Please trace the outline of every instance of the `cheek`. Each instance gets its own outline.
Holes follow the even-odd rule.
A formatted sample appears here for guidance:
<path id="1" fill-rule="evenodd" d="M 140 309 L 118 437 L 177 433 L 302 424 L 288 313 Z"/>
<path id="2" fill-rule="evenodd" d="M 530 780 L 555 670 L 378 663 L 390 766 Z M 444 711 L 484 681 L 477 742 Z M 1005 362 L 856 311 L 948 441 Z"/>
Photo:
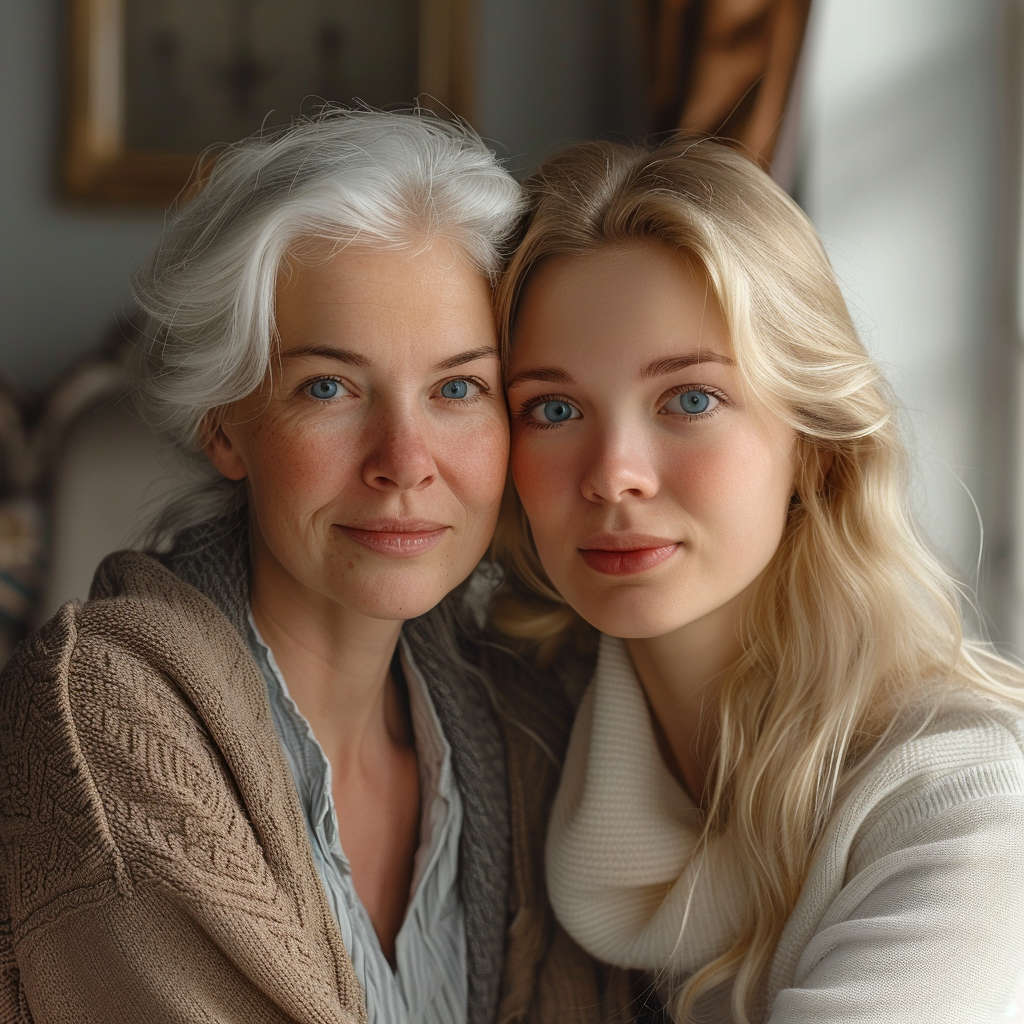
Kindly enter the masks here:
<path id="1" fill-rule="evenodd" d="M 578 521 L 576 503 L 581 496 L 578 484 L 579 469 L 567 447 L 539 444 L 534 436 L 519 442 L 513 437 L 510 466 L 515 487 L 527 516 L 534 541 L 547 571 L 554 577 L 559 576 L 558 565 L 567 553 L 575 552 L 576 544 L 571 538 L 572 525 Z"/>
<path id="2" fill-rule="evenodd" d="M 723 537 L 747 543 L 761 537 L 764 543 L 778 543 L 794 484 L 792 460 L 785 447 L 755 434 L 731 436 L 726 443 L 681 453 L 662 478 L 672 481 L 672 488 L 679 502 L 692 514 L 710 526 Z"/>
<path id="3" fill-rule="evenodd" d="M 496 513 L 504 487 L 508 463 L 509 443 L 507 425 L 503 415 L 474 423 L 471 429 L 457 431 L 446 437 L 436 460 L 444 466 L 444 475 L 456 497 L 469 510 Z"/>
<path id="4" fill-rule="evenodd" d="M 352 446 L 344 443 L 337 430 L 331 429 L 328 423 L 314 424 L 302 429 L 265 419 L 255 425 L 250 435 L 251 461 L 250 484 L 254 499 L 263 507 L 307 509 L 320 507 L 336 495 L 355 469 L 351 461 Z"/>
<path id="5" fill-rule="evenodd" d="M 530 443 L 533 439 L 524 440 L 513 438 L 510 465 L 514 483 L 523 505 L 531 519 L 542 519 L 545 510 L 553 509 L 560 499 L 565 499 L 574 479 L 567 460 L 539 445 Z"/>

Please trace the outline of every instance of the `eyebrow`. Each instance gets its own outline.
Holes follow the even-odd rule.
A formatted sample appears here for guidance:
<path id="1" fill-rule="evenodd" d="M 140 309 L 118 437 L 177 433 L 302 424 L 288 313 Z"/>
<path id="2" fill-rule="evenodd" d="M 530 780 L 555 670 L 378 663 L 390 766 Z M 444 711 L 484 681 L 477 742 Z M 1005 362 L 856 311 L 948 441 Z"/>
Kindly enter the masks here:
<path id="1" fill-rule="evenodd" d="M 453 356 L 437 364 L 433 369 L 438 370 L 448 370 L 484 358 L 498 358 L 499 354 L 497 349 L 493 346 L 482 346 Z"/>
<path id="2" fill-rule="evenodd" d="M 552 367 L 538 367 L 525 370 L 519 373 L 508 382 L 507 388 L 510 389 L 527 382 L 544 382 L 565 385 L 571 385 L 575 384 L 574 378 L 564 370 Z"/>
<path id="3" fill-rule="evenodd" d="M 707 362 L 712 362 L 731 367 L 735 365 L 733 360 L 726 356 L 713 352 L 703 351 L 655 360 L 642 368 L 640 374 L 641 379 L 648 379 L 672 373 L 692 365 Z"/>
<path id="4" fill-rule="evenodd" d="M 281 353 L 281 358 L 294 358 L 314 356 L 333 359 L 359 367 L 365 367 L 371 365 L 370 360 L 361 354 L 347 350 L 325 346 L 312 345 L 285 351 Z"/>
<path id="5" fill-rule="evenodd" d="M 313 345 L 289 350 L 282 353 L 282 358 L 308 357 L 312 356 L 332 359 L 359 367 L 368 367 L 372 365 L 372 361 L 364 355 L 348 350 L 326 346 Z M 492 346 L 483 346 L 457 354 L 442 361 L 433 367 L 434 371 L 448 370 L 486 357 L 498 358 L 498 350 Z"/>
<path id="6" fill-rule="evenodd" d="M 734 367 L 734 361 L 729 357 L 712 352 L 704 351 L 659 359 L 645 365 L 640 372 L 641 379 L 648 379 L 672 373 L 689 366 L 707 362 L 712 362 Z M 528 382 L 544 382 L 569 386 L 575 384 L 573 377 L 564 370 L 553 367 L 537 367 L 524 370 L 511 379 L 506 388 L 510 389 Z"/>

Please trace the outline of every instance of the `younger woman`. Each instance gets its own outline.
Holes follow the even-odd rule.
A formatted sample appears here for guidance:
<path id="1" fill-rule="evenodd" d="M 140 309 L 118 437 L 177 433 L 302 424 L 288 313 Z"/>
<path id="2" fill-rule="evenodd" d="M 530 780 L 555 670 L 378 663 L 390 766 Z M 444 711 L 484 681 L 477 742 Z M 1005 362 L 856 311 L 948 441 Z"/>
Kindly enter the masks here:
<path id="1" fill-rule="evenodd" d="M 1020 669 L 963 635 L 955 585 L 922 543 L 908 514 L 905 459 L 889 388 L 859 341 L 820 243 L 799 208 L 752 163 L 719 144 L 676 140 L 647 153 L 607 143 L 584 144 L 545 164 L 528 184 L 531 206 L 517 253 L 499 289 L 512 430 L 512 469 L 521 507 L 507 509 L 496 543 L 509 577 L 495 616 L 505 629 L 552 645 L 581 618 L 601 633 L 596 670 L 578 714 L 547 838 L 547 877 L 554 909 L 574 939 L 601 959 L 651 971 L 676 1020 L 827 1022 L 995 1021 L 1024 1015 L 1024 719 Z"/>

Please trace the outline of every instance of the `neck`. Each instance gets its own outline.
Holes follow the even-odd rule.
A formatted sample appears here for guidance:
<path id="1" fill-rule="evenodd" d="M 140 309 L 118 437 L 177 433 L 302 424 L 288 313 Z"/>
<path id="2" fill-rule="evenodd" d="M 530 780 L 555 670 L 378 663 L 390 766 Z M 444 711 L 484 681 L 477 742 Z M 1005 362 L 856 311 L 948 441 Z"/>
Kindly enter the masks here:
<path id="1" fill-rule="evenodd" d="M 631 657 L 653 713 L 660 748 L 667 765 L 697 803 L 704 801 L 708 772 L 718 741 L 718 697 L 720 684 L 726 672 L 739 658 L 742 652 L 737 630 L 741 594 L 727 604 L 673 632 L 652 638 L 630 639 L 626 641 Z"/>
<path id="2" fill-rule="evenodd" d="M 406 705 L 389 671 L 403 622 L 373 618 L 351 610 L 300 583 L 271 555 L 258 537 L 253 538 L 250 601 L 254 620 L 265 642 L 272 650 L 293 699 L 330 759 L 335 780 L 359 769 L 360 763 L 376 757 L 382 746 L 407 746 L 413 741 Z"/>

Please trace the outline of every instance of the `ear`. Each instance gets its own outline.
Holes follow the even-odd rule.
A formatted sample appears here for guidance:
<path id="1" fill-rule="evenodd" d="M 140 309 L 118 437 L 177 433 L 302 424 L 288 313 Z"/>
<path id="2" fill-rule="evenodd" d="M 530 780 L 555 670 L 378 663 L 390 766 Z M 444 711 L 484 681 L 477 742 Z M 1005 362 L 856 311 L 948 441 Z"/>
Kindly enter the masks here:
<path id="1" fill-rule="evenodd" d="M 230 428 L 226 430 L 222 417 L 211 413 L 203 427 L 207 438 L 203 449 L 206 456 L 213 466 L 226 478 L 232 480 L 241 480 L 247 476 L 247 468 L 238 447 L 232 437 Z"/>

